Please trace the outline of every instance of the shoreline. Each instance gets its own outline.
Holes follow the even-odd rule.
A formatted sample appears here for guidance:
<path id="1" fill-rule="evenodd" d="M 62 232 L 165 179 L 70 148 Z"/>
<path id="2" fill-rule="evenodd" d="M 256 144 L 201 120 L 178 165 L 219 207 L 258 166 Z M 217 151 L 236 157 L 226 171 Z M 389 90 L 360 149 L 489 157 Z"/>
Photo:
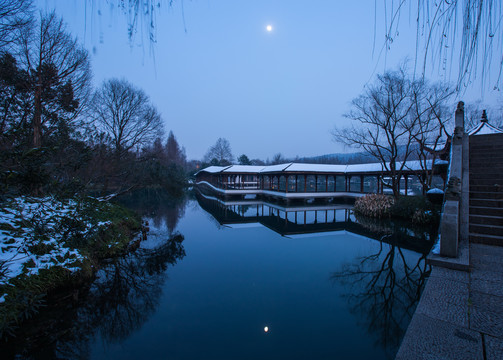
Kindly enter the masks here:
<path id="1" fill-rule="evenodd" d="M 0 267 L 0 339 L 7 339 L 43 306 L 59 291 L 69 292 L 75 301 L 83 284 L 90 283 L 105 260 L 119 257 L 134 251 L 145 236 L 147 229 L 142 223 L 139 215 L 121 205 L 99 201 L 90 197 L 66 199 L 57 199 L 53 197 L 36 198 L 18 197 L 0 204 L 0 232 L 2 249 Z"/>

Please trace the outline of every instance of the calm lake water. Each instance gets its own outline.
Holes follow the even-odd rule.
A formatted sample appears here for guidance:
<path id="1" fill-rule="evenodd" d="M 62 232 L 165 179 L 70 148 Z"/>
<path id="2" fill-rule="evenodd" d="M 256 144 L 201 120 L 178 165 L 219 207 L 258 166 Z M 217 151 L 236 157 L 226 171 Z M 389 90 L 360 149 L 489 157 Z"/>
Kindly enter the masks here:
<path id="1" fill-rule="evenodd" d="M 304 205 L 286 209 L 280 205 L 256 202 L 226 204 L 198 194 L 197 198 L 152 203 L 147 199 L 135 205 L 150 221 L 150 234 L 139 250 L 123 259 L 115 261 L 102 270 L 85 299 L 78 307 L 55 313 L 62 334 L 29 349 L 28 358 L 122 359 L 393 359 L 416 305 L 429 271 L 424 259 L 431 245 L 427 231 L 357 219 L 341 205 Z"/>

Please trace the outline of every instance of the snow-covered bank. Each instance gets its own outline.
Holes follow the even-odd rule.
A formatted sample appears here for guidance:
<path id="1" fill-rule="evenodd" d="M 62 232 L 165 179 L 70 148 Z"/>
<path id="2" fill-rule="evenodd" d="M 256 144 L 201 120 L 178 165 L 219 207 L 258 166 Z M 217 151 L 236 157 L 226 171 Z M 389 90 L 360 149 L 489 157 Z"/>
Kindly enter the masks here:
<path id="1" fill-rule="evenodd" d="M 79 207 L 75 201 L 62 202 L 50 197 L 40 199 L 21 197 L 4 204 L 0 211 L 0 285 L 6 283 L 12 278 L 24 273 L 28 275 L 37 274 L 40 269 L 47 269 L 53 266 L 59 266 L 72 271 L 79 269 L 74 265 L 83 259 L 79 251 L 65 244 L 64 222 L 79 220 L 85 222 L 85 229 L 79 232 L 84 237 L 95 230 L 95 225 L 88 219 L 84 219 L 79 212 Z"/>
<path id="2" fill-rule="evenodd" d="M 122 207 L 90 198 L 60 200 L 53 197 L 35 198 L 22 196 L 0 203 L 0 307 L 6 306 L 17 309 L 16 296 L 21 291 L 31 296 L 45 293 L 74 277 L 70 275 L 86 268 L 88 274 L 94 270 L 100 259 L 121 254 L 128 249 L 133 235 L 140 230 L 140 219 Z M 36 286 L 32 286 L 32 277 L 37 278 Z M 1 325 L 6 323 L 5 319 L 0 319 Z M 0 309 L 3 315 L 5 309 Z M 0 325 L 0 335 L 3 331 Z M 10 314 L 11 321 L 14 315 Z"/>

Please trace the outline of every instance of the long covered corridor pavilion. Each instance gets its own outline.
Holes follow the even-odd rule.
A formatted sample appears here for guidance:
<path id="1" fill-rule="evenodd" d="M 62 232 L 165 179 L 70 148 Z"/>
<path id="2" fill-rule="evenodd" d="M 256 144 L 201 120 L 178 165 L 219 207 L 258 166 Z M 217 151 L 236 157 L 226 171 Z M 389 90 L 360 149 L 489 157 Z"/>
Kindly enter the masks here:
<path id="1" fill-rule="evenodd" d="M 389 174 L 380 163 L 375 163 L 348 165 L 307 164 L 302 163 L 289 163 L 280 165 L 262 166 L 231 165 L 226 167 L 212 166 L 201 170 L 196 173 L 196 184 L 206 187 L 223 196 L 255 194 L 287 199 L 349 197 L 358 197 L 370 193 L 386 193 L 390 190 L 385 184 L 390 182 Z M 402 168 L 399 185 L 400 193 L 407 195 L 422 195 L 426 190 L 423 185 L 422 177 L 429 175 L 431 171 L 431 162 L 409 161 L 404 164 L 397 162 L 397 168 Z M 433 187 L 444 189 L 444 179 L 436 174 L 433 178 Z"/>

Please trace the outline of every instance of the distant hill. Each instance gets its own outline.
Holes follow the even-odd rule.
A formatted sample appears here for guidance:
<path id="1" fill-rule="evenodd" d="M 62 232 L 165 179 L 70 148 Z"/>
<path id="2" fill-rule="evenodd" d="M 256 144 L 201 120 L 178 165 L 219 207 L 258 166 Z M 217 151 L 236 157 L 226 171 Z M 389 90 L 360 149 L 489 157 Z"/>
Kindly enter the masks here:
<path id="1" fill-rule="evenodd" d="M 365 152 L 357 152 L 355 153 L 336 153 L 317 156 L 300 158 L 293 161 L 295 162 L 308 163 L 331 164 L 359 164 L 366 163 L 379 162 L 376 158 Z M 418 158 L 417 152 L 413 151 L 413 152 L 408 158 L 408 160 L 417 160 Z M 404 156 L 399 156 L 397 160 L 402 160 Z M 402 147 L 401 151 L 405 152 L 405 148 Z"/>
<path id="2" fill-rule="evenodd" d="M 317 156 L 300 158 L 295 160 L 295 162 L 307 163 L 330 164 L 357 164 L 373 162 L 378 162 L 375 158 L 366 153 L 362 152 L 358 152 L 356 153 L 337 153 L 321 155 Z"/>

